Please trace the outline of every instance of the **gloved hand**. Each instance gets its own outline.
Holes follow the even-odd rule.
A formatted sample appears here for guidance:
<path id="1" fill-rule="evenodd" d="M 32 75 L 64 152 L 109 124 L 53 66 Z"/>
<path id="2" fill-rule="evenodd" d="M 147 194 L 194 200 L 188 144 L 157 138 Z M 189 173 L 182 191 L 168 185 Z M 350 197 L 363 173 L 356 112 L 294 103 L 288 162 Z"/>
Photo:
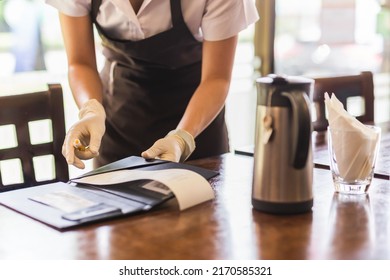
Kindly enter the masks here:
<path id="1" fill-rule="evenodd" d="M 165 137 L 158 140 L 146 151 L 142 152 L 141 156 L 147 159 L 152 159 L 156 158 L 169 161 L 178 162 L 182 162 L 186 160 L 191 154 L 195 149 L 195 143 L 194 139 L 192 135 L 186 131 L 181 129 L 177 129 L 169 132 Z"/>
<path id="2" fill-rule="evenodd" d="M 97 156 L 99 153 L 100 143 L 105 131 L 105 121 L 106 115 L 103 106 L 95 99 L 91 99 L 83 105 L 79 112 L 79 121 L 77 122 L 71 127 L 66 136 L 62 148 L 62 153 L 66 159 L 68 164 L 74 165 L 78 168 L 85 169 L 85 164 L 80 160 L 90 159 Z"/>

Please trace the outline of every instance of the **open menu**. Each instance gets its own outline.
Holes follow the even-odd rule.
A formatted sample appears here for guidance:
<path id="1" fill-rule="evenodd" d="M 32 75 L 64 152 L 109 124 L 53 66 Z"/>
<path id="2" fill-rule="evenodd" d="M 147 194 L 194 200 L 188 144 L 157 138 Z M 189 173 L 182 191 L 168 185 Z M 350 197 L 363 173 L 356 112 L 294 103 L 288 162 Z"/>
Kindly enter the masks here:
<path id="1" fill-rule="evenodd" d="M 180 211 L 214 198 L 214 193 L 208 180 L 218 174 L 216 172 L 186 164 L 169 162 L 159 160 L 149 161 L 139 157 L 129 157 L 94 170 L 67 182 L 59 182 L 6 192 L 0 194 L 0 203 L 10 208 L 55 228 L 62 230 L 92 222 L 147 211 L 173 198 L 177 199 Z"/>

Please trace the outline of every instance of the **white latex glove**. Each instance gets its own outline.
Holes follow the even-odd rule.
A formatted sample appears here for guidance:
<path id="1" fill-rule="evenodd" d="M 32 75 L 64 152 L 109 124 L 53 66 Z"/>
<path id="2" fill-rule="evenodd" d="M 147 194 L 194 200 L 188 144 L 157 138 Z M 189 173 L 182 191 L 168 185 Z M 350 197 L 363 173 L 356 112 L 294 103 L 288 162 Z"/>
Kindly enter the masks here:
<path id="1" fill-rule="evenodd" d="M 186 160 L 191 154 L 195 148 L 195 144 L 194 139 L 192 135 L 186 131 L 181 129 L 177 129 L 168 133 L 165 137 L 158 140 L 146 151 L 142 152 L 141 156 L 147 159 L 152 159 L 156 158 L 169 161 L 176 162 L 182 162 Z"/>
<path id="2" fill-rule="evenodd" d="M 103 137 L 105 130 L 105 121 L 106 115 L 103 106 L 95 99 L 91 99 L 83 105 L 79 112 L 79 121 L 77 122 L 71 127 L 66 136 L 62 148 L 62 153 L 66 159 L 68 164 L 76 166 L 77 168 L 84 169 L 85 165 L 81 160 L 90 159 L 98 155 L 102 137 Z"/>

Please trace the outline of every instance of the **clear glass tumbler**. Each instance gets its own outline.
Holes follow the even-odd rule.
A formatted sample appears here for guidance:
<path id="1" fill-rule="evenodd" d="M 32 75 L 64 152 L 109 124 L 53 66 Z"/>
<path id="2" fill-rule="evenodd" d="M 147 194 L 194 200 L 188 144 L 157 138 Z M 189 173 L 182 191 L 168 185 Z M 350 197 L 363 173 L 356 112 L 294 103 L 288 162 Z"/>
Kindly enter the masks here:
<path id="1" fill-rule="evenodd" d="M 330 167 L 336 192 L 347 194 L 362 194 L 367 193 L 373 177 L 375 164 L 379 150 L 381 134 L 381 129 L 376 126 L 371 126 L 367 125 L 368 131 L 356 130 L 337 129 L 328 127 L 328 148 L 330 159 Z"/>

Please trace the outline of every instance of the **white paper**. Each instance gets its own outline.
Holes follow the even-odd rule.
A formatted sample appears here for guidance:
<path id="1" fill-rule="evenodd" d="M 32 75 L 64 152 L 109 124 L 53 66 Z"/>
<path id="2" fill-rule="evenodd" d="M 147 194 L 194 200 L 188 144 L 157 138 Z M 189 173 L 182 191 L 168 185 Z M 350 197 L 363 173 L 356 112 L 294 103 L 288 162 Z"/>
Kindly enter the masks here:
<path id="1" fill-rule="evenodd" d="M 58 191 L 54 192 L 48 193 L 38 196 L 28 198 L 30 199 L 47 205 L 61 210 L 67 213 L 73 212 L 79 210 L 93 206 L 98 204 L 97 203 L 75 195 L 69 192 L 63 191 Z"/>
<path id="2" fill-rule="evenodd" d="M 157 181 L 165 185 L 173 192 L 179 203 L 180 211 L 214 198 L 214 193 L 209 182 L 203 177 L 197 173 L 186 169 L 165 169 L 163 170 L 121 170 L 109 172 L 72 180 L 71 182 L 95 185 L 105 185 L 105 186 L 136 180 L 141 180 L 145 179 Z"/>
<path id="3" fill-rule="evenodd" d="M 329 97 L 328 93 L 325 93 L 325 102 L 328 113 L 329 126 L 331 130 L 332 145 L 334 150 L 334 155 L 336 159 L 340 175 L 344 179 L 349 181 L 365 179 L 370 173 L 374 164 L 376 150 L 380 135 L 372 128 L 362 123 L 348 113 L 344 108 L 342 103 L 333 94 L 331 98 Z"/>

